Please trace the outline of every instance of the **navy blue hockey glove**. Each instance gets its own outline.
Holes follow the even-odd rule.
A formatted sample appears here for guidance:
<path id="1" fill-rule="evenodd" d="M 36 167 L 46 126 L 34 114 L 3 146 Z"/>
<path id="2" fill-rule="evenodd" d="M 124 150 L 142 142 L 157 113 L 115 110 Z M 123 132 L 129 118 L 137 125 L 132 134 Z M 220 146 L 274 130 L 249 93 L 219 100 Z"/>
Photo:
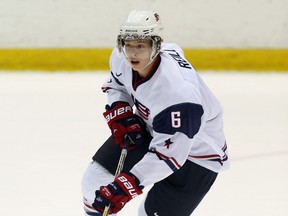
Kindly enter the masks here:
<path id="1" fill-rule="evenodd" d="M 107 105 L 106 106 L 106 110 L 103 114 L 112 133 L 112 135 L 116 144 L 120 146 L 122 149 L 124 146 L 124 139 L 127 134 L 130 141 L 130 145 L 127 150 L 135 149 L 133 148 L 140 146 L 142 143 L 144 138 L 144 134 L 140 125 L 140 123 L 138 119 L 133 113 L 132 107 L 127 103 L 125 102 L 116 102 L 118 103 L 113 103 L 111 107 Z"/>
<path id="2" fill-rule="evenodd" d="M 143 186 L 139 186 L 139 180 L 131 173 L 120 173 L 120 174 L 113 182 L 106 186 L 102 186 L 100 189 L 95 192 L 96 198 L 95 197 L 94 202 L 92 205 L 97 211 L 102 212 L 104 211 L 105 207 L 111 204 L 110 211 L 109 209 L 109 214 L 116 213 L 120 211 L 125 205 L 129 201 L 142 193 Z"/>

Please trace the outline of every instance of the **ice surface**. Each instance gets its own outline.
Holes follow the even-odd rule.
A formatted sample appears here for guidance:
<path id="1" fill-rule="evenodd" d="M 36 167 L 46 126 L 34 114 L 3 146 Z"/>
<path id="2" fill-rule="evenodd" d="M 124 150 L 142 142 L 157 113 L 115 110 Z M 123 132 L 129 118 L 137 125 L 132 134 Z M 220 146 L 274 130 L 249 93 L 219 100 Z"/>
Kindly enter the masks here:
<path id="1" fill-rule="evenodd" d="M 106 101 L 106 96 L 102 93 L 100 88 L 107 76 L 108 72 L 54 73 L 16 72 L 9 72 L 1 71 L 0 77 L 0 216 L 77 216 L 82 215 L 82 201 L 80 187 L 80 183 L 82 175 L 93 154 L 110 133 L 102 116 L 103 109 Z M 288 168 L 288 73 L 259 73 L 219 72 L 207 71 L 200 74 L 220 100 L 225 110 L 225 128 L 231 161 L 231 169 L 220 174 L 210 192 L 192 215 L 199 216 L 219 215 L 224 216 L 288 216 Z M 136 215 L 137 208 L 142 196 L 128 203 L 119 216 Z"/>

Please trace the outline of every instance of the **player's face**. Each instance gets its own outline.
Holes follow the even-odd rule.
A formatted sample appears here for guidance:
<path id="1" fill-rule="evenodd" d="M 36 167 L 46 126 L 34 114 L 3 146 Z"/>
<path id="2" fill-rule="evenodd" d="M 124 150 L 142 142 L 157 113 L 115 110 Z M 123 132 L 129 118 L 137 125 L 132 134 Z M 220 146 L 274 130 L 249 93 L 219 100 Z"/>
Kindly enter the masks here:
<path id="1" fill-rule="evenodd" d="M 150 60 L 150 56 L 152 51 L 152 41 L 148 39 L 146 40 L 125 40 L 124 44 L 125 42 L 124 48 L 128 62 L 134 70 L 139 72 L 149 64 Z"/>

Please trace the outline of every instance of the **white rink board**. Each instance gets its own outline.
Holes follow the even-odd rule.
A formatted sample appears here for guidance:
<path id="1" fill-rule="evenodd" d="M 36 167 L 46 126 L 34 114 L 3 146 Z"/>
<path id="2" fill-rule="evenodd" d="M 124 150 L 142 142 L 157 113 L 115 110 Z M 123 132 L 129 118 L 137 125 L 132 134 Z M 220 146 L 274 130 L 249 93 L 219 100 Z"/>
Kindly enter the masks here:
<path id="1" fill-rule="evenodd" d="M 108 73 L 83 72 L 79 73 L 33 73 L 28 72 L 14 73 L 2 71 L 0 75 L 0 168 L 1 172 L 0 197 L 0 215 L 7 216 L 77 216 L 82 215 L 82 202 L 80 188 L 81 176 L 95 151 L 110 134 L 102 115 L 106 99 L 100 88 Z M 287 204 L 288 196 L 288 174 L 287 170 L 288 158 L 287 136 L 288 132 L 288 73 L 261 73 L 213 72 L 201 72 L 203 78 L 222 102 L 225 110 L 225 128 L 231 160 L 231 170 L 221 173 L 214 186 L 193 215 L 250 216 L 287 216 L 288 208 Z M 118 216 L 136 215 L 137 206 L 143 195 L 128 204 Z"/>
<path id="2" fill-rule="evenodd" d="M 193 48 L 288 48 L 288 29 L 287 25 L 288 15 L 287 11 L 288 5 L 288 0 L 223 0 L 219 1 L 211 0 L 177 0 L 107 0 L 103 1 L 91 0 L 6 0 L 0 0 L 0 23 L 1 29 L 0 48 L 7 48 L 11 47 L 24 48 L 62 47 L 99 48 L 114 46 L 119 27 L 129 12 L 135 9 L 152 9 L 158 12 L 161 17 L 164 28 L 164 41 L 177 43 L 182 47 Z"/>

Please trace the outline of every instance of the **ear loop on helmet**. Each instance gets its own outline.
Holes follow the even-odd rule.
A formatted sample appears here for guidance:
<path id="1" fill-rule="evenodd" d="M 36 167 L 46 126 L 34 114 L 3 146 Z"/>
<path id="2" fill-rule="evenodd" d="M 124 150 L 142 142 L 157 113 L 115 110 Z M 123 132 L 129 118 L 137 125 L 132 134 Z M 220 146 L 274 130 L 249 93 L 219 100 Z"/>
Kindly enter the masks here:
<path id="1" fill-rule="evenodd" d="M 152 60 L 160 53 L 161 43 L 161 38 L 156 36 L 157 37 L 153 36 L 155 37 L 151 37 L 152 43 L 152 49 L 153 49 L 150 56 L 150 61 L 154 61 Z"/>
<path id="2" fill-rule="evenodd" d="M 128 58 L 126 54 L 125 47 L 124 49 L 125 43 L 123 37 L 124 36 L 118 35 L 117 38 L 117 46 L 119 54 L 119 56 L 124 56 L 127 61 Z M 128 61 L 125 62 L 129 65 Z"/>
<path id="3" fill-rule="evenodd" d="M 117 45 L 118 51 L 120 54 L 123 53 L 124 41 L 122 36 L 120 35 L 118 35 L 117 38 Z"/>

